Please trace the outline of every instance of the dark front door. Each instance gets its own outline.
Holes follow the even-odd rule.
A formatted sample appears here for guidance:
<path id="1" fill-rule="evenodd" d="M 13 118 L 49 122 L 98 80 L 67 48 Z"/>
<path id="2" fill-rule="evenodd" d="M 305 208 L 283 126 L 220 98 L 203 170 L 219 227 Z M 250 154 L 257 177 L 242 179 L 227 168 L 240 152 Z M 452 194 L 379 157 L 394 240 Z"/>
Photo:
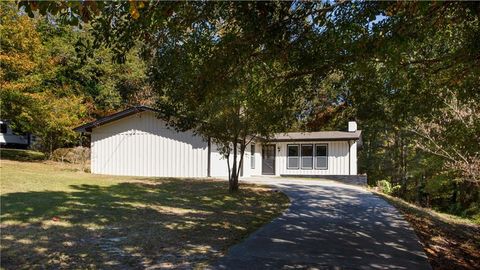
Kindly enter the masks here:
<path id="1" fill-rule="evenodd" d="M 262 174 L 267 175 L 275 175 L 275 145 L 263 145 L 262 150 Z"/>

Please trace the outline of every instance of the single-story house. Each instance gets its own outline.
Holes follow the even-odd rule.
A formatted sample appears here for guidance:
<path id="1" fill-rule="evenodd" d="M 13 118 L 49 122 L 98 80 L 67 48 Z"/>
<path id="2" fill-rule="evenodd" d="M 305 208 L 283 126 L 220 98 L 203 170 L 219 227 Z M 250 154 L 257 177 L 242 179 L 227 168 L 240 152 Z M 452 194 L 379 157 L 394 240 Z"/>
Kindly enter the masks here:
<path id="1" fill-rule="evenodd" d="M 165 121 L 157 118 L 155 109 L 144 106 L 136 106 L 75 128 L 77 132 L 89 133 L 91 137 L 91 172 L 98 174 L 141 176 L 176 177 L 224 177 L 228 176 L 227 162 L 219 152 L 216 145 L 189 131 L 185 132 L 178 132 L 168 127 Z M 241 176 L 270 175 L 280 176 L 321 175 L 357 175 L 357 148 L 361 135 L 355 122 L 349 122 L 348 131 L 296 132 L 282 133 L 276 134 L 267 141 L 261 138 L 256 138 L 247 146 L 241 171 Z"/>

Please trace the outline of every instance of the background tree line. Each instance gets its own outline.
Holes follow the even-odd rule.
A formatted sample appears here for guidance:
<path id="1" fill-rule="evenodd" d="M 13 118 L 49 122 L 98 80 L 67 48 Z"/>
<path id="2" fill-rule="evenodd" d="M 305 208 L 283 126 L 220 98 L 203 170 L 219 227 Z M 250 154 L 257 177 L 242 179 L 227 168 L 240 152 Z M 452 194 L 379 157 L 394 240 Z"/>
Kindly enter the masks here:
<path id="1" fill-rule="evenodd" d="M 127 56 L 124 64 L 117 64 L 112 59 L 112 53 L 106 48 L 100 48 L 94 52 L 86 50 L 85 45 L 94 42 L 87 23 L 80 28 L 61 24 L 55 16 L 45 16 L 29 17 L 12 2 L 1 2 L 0 7 L 1 16 L 0 35 L 0 46 L 1 118 L 10 121 L 10 126 L 17 132 L 34 134 L 39 140 L 40 149 L 48 154 L 60 147 L 79 145 L 79 135 L 71 129 L 76 126 L 133 104 L 144 103 L 151 103 L 152 95 L 147 79 L 145 63 L 140 59 L 138 50 L 134 48 Z"/>
<path id="2" fill-rule="evenodd" d="M 125 63 L 134 48 L 141 49 L 144 61 L 148 62 L 148 79 L 157 96 L 154 100 L 163 117 L 178 129 L 194 129 L 204 135 L 216 136 L 224 145 L 228 154 L 236 140 L 251 134 L 269 135 L 273 132 L 286 129 L 311 131 L 345 128 L 347 120 L 356 119 L 363 130 L 363 148 L 359 155 L 360 171 L 367 174 L 371 185 L 380 183 L 395 195 L 420 204 L 456 214 L 478 218 L 480 204 L 479 181 L 480 124 L 479 120 L 480 48 L 479 3 L 438 2 L 268 2 L 250 3 L 168 2 L 43 2 L 31 1 L 18 4 L 25 12 L 55 15 L 64 23 L 77 26 L 87 23 L 91 39 L 84 38 L 77 46 L 80 55 L 88 55 L 105 45 L 109 47 L 105 54 Z M 102 107 L 97 91 L 89 95 Z M 96 57 L 87 57 L 87 63 Z"/>
<path id="3" fill-rule="evenodd" d="M 314 108 L 305 120 L 298 123 L 306 130 L 342 128 L 348 119 L 356 119 L 363 130 L 363 148 L 359 155 L 359 170 L 368 175 L 369 183 L 387 185 L 386 190 L 394 195 L 427 207 L 433 207 L 451 213 L 479 218 L 480 202 L 479 186 L 480 176 L 480 37 L 479 4 L 467 5 L 460 3 L 389 3 L 374 24 L 367 25 L 369 33 L 363 40 L 372 55 L 333 72 L 323 81 L 317 96 L 312 99 L 315 103 Z"/>

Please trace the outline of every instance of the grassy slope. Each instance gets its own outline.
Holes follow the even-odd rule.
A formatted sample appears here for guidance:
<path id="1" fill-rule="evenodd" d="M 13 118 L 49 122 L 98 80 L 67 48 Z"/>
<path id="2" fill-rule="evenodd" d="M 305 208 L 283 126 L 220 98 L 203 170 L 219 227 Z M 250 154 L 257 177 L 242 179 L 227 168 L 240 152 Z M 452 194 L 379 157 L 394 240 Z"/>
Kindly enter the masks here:
<path id="1" fill-rule="evenodd" d="M 115 265 L 143 267 L 154 265 L 165 267 L 200 267 L 223 253 L 227 248 L 279 214 L 288 206 L 288 197 L 257 186 L 243 186 L 238 194 L 228 194 L 226 182 L 194 179 L 161 179 L 102 176 L 83 173 L 70 166 L 57 163 L 22 162 L 1 160 L 1 241 L 2 267 L 7 269 L 36 268 L 45 265 L 55 268 L 109 268 Z"/>
<path id="2" fill-rule="evenodd" d="M 404 216 L 413 227 L 424 246 L 424 249 L 434 270 L 443 269 L 480 269 L 480 225 L 474 223 L 468 220 L 445 214 L 438 213 L 432 210 L 419 207 L 397 198 L 380 193 L 376 193 L 400 210 Z"/>
<path id="3" fill-rule="evenodd" d="M 1 148 L 0 151 L 0 155 L 1 159 L 13 160 L 22 161 L 32 161 L 43 160 L 45 159 L 45 155 L 43 153 L 35 151 L 29 150 L 15 149 Z"/>

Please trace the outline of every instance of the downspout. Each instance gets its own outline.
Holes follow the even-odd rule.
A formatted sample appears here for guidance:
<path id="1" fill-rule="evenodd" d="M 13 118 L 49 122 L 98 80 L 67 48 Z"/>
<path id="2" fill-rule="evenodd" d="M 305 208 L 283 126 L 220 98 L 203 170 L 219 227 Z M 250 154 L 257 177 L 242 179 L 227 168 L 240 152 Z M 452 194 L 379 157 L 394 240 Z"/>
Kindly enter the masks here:
<path id="1" fill-rule="evenodd" d="M 351 175 L 351 149 L 350 151 L 351 147 L 351 142 L 352 141 L 348 140 L 348 152 L 349 156 L 348 154 L 349 159 L 348 162 L 349 166 L 348 167 L 349 175 Z"/>
<path id="2" fill-rule="evenodd" d="M 207 177 L 211 177 L 211 139 L 209 136 L 208 141 L 208 149 L 207 166 Z"/>

